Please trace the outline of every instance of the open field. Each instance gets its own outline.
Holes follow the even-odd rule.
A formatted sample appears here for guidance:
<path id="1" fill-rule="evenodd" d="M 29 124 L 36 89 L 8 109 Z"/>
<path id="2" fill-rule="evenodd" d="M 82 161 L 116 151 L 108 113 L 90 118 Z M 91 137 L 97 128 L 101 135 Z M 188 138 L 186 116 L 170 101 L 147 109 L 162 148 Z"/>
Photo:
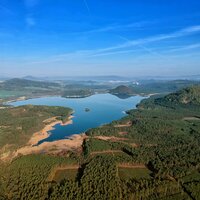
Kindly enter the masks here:
<path id="1" fill-rule="evenodd" d="M 78 172 L 78 170 L 80 166 L 76 165 L 70 165 L 72 166 L 68 165 L 70 166 L 66 166 L 56 167 L 55 170 L 54 168 L 52 173 L 51 171 L 51 180 L 48 181 L 54 181 L 59 182 L 65 179 L 70 180 L 76 181 L 74 180 L 76 179 Z"/>
<path id="2" fill-rule="evenodd" d="M 125 180 L 134 179 L 140 179 L 144 178 L 145 179 L 149 179 L 151 178 L 150 173 L 151 175 L 151 171 L 146 168 L 147 167 L 136 165 L 138 166 L 126 166 L 128 167 L 122 166 L 118 166 L 118 170 L 119 176 L 120 178 Z"/>

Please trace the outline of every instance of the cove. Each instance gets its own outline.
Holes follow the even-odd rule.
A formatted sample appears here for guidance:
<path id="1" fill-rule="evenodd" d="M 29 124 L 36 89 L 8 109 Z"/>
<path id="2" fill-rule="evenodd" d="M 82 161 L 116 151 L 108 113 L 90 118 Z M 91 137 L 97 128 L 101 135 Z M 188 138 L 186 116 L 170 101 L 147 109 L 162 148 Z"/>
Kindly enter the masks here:
<path id="1" fill-rule="evenodd" d="M 64 126 L 59 125 L 59 124 L 54 127 L 55 129 L 50 132 L 50 136 L 45 139 L 40 141 L 38 144 L 45 142 L 49 142 L 57 140 L 64 139 L 74 134 L 79 134 L 84 132 L 91 128 L 94 128 L 113 121 L 114 120 L 118 120 L 126 115 L 125 111 L 131 109 L 135 108 L 136 106 L 144 97 L 138 96 L 134 96 L 129 98 L 123 99 L 119 98 L 116 96 L 109 94 L 97 94 L 92 96 L 84 98 L 73 98 L 51 97 L 47 97 L 31 99 L 20 101 L 13 102 L 11 105 L 15 106 L 26 105 L 28 104 L 37 105 L 60 106 L 72 108 L 74 111 L 73 116 L 74 116 L 73 120 L 73 124 L 68 125 Z M 86 112 L 86 108 L 90 109 Z"/>

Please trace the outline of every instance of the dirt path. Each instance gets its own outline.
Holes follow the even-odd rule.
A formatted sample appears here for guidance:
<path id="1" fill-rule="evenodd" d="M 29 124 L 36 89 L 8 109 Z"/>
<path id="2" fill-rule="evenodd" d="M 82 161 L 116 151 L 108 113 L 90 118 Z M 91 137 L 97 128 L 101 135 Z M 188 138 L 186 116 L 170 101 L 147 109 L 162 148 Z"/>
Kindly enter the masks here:
<path id="1" fill-rule="evenodd" d="M 183 120 L 200 120 L 200 118 L 198 117 L 184 117 Z"/>
<path id="2" fill-rule="evenodd" d="M 148 168 L 143 164 L 134 164 L 126 163 L 123 163 L 116 165 L 120 168 L 128 168 L 139 169 L 143 169 Z"/>
<path id="3" fill-rule="evenodd" d="M 106 150 L 102 151 L 95 151 L 90 153 L 90 155 L 103 154 L 111 154 L 118 153 L 122 153 L 122 151 L 120 150 Z"/>
<path id="4" fill-rule="evenodd" d="M 126 131 L 121 131 L 123 132 L 119 132 L 118 134 L 124 136 L 122 135 L 127 135 L 129 133 Z"/>
<path id="5" fill-rule="evenodd" d="M 56 167 L 56 171 L 61 170 L 67 170 L 70 169 L 68 170 L 73 169 L 78 169 L 81 167 L 78 165 L 65 165 L 67 166 L 62 166 Z"/>
<path id="6" fill-rule="evenodd" d="M 123 141 L 128 140 L 128 138 L 124 138 L 112 136 L 94 136 L 93 138 L 101 140 L 110 141 L 114 141 L 112 142 L 119 141 Z"/>
<path id="7" fill-rule="evenodd" d="M 122 124 L 114 125 L 115 128 L 125 127 L 129 127 L 132 126 L 132 122 L 130 121 L 125 124 Z"/>

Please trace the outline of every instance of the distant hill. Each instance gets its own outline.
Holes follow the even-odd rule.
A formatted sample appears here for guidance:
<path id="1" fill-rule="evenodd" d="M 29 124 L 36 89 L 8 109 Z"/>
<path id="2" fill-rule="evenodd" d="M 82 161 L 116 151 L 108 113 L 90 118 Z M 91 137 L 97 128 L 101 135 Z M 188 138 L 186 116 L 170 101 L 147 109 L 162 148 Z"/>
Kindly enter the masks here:
<path id="1" fill-rule="evenodd" d="M 62 97 L 67 98 L 82 98 L 90 96 L 94 94 L 95 93 L 90 90 L 86 89 L 78 89 L 76 90 L 65 90 L 62 95 Z"/>
<path id="2" fill-rule="evenodd" d="M 55 87 L 59 87 L 59 84 L 58 83 L 46 82 L 40 81 L 36 81 L 24 79 L 16 78 L 12 78 L 14 79 L 10 79 L 5 81 L 1 83 L 0 84 L 0 89 L 12 90 L 23 89 L 21 88 L 32 87 L 46 88 Z"/>
<path id="3" fill-rule="evenodd" d="M 194 86 L 188 87 L 181 90 L 175 93 L 170 94 L 164 97 L 163 100 L 169 102 L 179 103 L 184 104 L 200 104 L 200 85 L 196 85 Z"/>
<path id="4" fill-rule="evenodd" d="M 166 107 L 175 109 L 180 108 L 184 108 L 188 107 L 191 109 L 196 109 L 196 107 L 199 107 L 200 103 L 200 84 L 196 85 L 195 85 L 184 88 L 177 91 L 178 92 L 171 93 L 167 95 L 162 94 L 158 95 L 152 96 L 150 98 L 142 100 L 137 106 L 138 108 L 143 109 L 148 109 L 156 108 L 160 106 L 162 107 Z"/>
<path id="5" fill-rule="evenodd" d="M 128 86 L 122 85 L 119 86 L 115 88 L 110 90 L 109 93 L 116 95 L 129 95 L 130 96 L 134 94 L 134 92 L 132 88 Z"/>
<path id="6" fill-rule="evenodd" d="M 138 94 L 143 94 L 160 93 L 168 93 L 175 92 L 183 88 L 185 88 L 193 85 L 198 84 L 200 83 L 199 81 L 189 80 L 174 80 L 170 81 L 154 80 L 142 80 L 144 81 L 140 81 L 140 85 L 133 85 L 134 92 Z"/>

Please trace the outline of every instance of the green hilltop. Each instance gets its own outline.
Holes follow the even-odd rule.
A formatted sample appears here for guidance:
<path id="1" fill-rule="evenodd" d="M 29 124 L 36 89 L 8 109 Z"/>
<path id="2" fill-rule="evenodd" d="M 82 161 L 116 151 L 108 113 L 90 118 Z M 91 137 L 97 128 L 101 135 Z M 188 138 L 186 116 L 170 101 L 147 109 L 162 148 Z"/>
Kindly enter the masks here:
<path id="1" fill-rule="evenodd" d="M 120 95 L 133 95 L 134 93 L 133 89 L 131 87 L 123 85 L 119 85 L 121 86 L 117 86 L 116 88 L 112 89 L 109 91 L 111 94 Z"/>
<path id="2" fill-rule="evenodd" d="M 200 104 L 200 85 L 193 85 L 195 86 L 188 87 L 181 90 L 177 92 L 170 94 L 165 97 L 164 98 L 165 101 L 177 103 L 186 104 Z"/>

